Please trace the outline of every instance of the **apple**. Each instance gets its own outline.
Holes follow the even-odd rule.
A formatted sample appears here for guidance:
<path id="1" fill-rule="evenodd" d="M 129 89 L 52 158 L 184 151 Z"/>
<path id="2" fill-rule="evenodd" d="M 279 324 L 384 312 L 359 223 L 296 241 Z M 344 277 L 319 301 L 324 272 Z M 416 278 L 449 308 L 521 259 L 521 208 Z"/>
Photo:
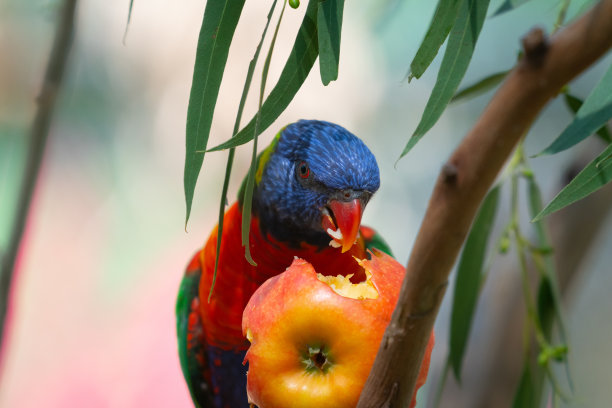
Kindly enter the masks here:
<path id="1" fill-rule="evenodd" d="M 385 330 L 397 301 L 405 270 L 403 266 L 386 254 L 376 251 L 370 260 L 356 260 L 365 270 L 366 280 L 358 283 L 350 282 L 351 275 L 324 276 L 316 272 L 311 264 L 297 257 L 286 271 L 268 280 L 253 294 L 244 311 L 242 324 L 243 332 L 251 344 L 245 357 L 248 362 L 247 391 L 249 402 L 261 408 L 296 408 L 355 407 L 372 366 Z M 416 390 L 425 383 L 434 341 L 432 332 L 420 370 L 411 406 L 415 404 Z"/>

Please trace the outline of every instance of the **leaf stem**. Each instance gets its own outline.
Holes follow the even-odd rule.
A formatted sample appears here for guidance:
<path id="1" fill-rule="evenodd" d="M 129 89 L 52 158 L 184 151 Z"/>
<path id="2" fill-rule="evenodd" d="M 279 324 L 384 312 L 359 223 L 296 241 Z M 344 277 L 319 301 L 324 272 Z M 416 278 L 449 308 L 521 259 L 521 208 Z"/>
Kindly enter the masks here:
<path id="1" fill-rule="evenodd" d="M 559 12 L 557 16 L 557 20 L 555 22 L 553 30 L 553 33 L 557 32 L 563 25 L 567 14 L 567 11 L 571 2 L 571 0 L 563 0 Z"/>
<path id="2" fill-rule="evenodd" d="M 551 335 L 545 333 L 539 315 L 537 314 L 529 282 L 527 263 L 527 253 L 529 253 L 541 280 L 546 278 L 552 287 L 554 307 L 562 337 L 565 341 L 564 327 L 559 298 L 557 281 L 554 266 L 549 255 L 545 255 L 540 251 L 544 246 L 549 248 L 550 244 L 543 226 L 540 221 L 533 224 L 538 236 L 539 244 L 534 246 L 521 232 L 519 220 L 518 195 L 518 183 L 520 178 L 526 178 L 529 184 L 531 198 L 532 212 L 536 213 L 541 210 L 541 200 L 537 186 L 524 152 L 523 140 L 521 140 L 510 162 L 510 169 L 512 190 L 511 221 L 509 225 L 514 237 L 520 267 L 523 292 L 528 316 L 525 333 L 525 345 L 526 359 L 530 355 L 529 351 L 532 347 L 529 334 L 531 325 L 540 351 L 540 355 L 545 354 L 545 370 L 555 394 L 560 396 L 563 400 L 567 400 L 567 396 L 561 388 L 555 375 L 551 368 L 551 358 L 547 353 L 552 347 L 547 339 Z M 562 357 L 566 364 L 567 370 L 567 356 Z"/>
<path id="3" fill-rule="evenodd" d="M 252 258 L 250 251 L 249 237 L 251 220 L 252 199 L 257 162 L 257 148 L 258 136 L 261 118 L 261 112 L 265 91 L 265 87 L 273 51 L 275 44 L 282 19 L 286 6 L 288 0 L 284 0 L 282 8 L 269 49 L 263 68 L 262 75 L 258 108 L 254 130 L 253 145 L 251 164 L 247 179 L 243 202 L 242 215 L 242 243 L 245 248 L 245 257 L 250 264 L 256 266 L 255 262 Z"/>
<path id="4" fill-rule="evenodd" d="M 217 239 L 215 259 L 215 264 L 212 282 L 208 297 L 208 301 L 210 302 L 216 281 L 217 276 L 223 231 L 225 208 L 228 202 L 227 195 L 235 153 L 235 147 L 231 147 L 229 151 L 219 209 L 217 233 Z M 235 136 L 238 133 L 244 108 L 249 91 L 255 67 L 257 63 L 262 46 L 274 11 L 278 0 L 274 0 L 267 16 L 267 21 L 260 40 L 253 57 L 250 61 L 236 117 L 232 134 Z"/>

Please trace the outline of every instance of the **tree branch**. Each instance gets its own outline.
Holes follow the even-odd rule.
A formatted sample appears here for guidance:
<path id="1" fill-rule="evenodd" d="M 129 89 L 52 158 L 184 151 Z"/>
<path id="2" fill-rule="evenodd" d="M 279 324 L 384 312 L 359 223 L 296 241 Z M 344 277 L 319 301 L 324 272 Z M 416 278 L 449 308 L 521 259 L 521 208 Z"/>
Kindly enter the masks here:
<path id="1" fill-rule="evenodd" d="M 425 348 L 446 287 L 449 274 L 481 201 L 520 138 L 524 135 L 547 102 L 558 93 L 561 87 L 599 59 L 612 45 L 612 0 L 602 0 L 578 20 L 547 41 L 541 29 L 534 29 L 522 40 L 525 54 L 494 96 L 478 121 L 445 164 L 439 176 L 408 263 L 399 301 L 382 341 L 373 368 L 362 392 L 358 407 L 405 407 L 409 405 Z M 397 391 L 389 398 L 395 384 L 399 384 Z"/>
<path id="2" fill-rule="evenodd" d="M 74 18 L 77 0 L 65 0 L 61 12 L 55 35 L 54 42 L 47 67 L 42 88 L 38 100 L 38 109 L 31 128 L 29 144 L 26 159 L 24 179 L 18 199 L 17 212 L 15 217 L 8 248 L 1 261 L 0 278 L 0 347 L 4 344 L 6 335 L 5 330 L 10 289 L 16 260 L 26 223 L 29 208 L 45 148 L 48 133 L 57 97 L 65 70 L 74 32 Z"/>

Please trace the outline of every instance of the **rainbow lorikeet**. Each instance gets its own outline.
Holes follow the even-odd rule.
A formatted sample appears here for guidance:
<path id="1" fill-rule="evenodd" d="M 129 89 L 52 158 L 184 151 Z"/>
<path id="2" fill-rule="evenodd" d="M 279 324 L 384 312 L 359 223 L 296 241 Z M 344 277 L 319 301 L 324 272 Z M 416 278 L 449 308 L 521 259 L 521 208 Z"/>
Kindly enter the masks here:
<path id="1" fill-rule="evenodd" d="M 379 170 L 374 156 L 361 140 L 340 126 L 322 121 L 302 120 L 284 128 L 258 157 L 252 205 L 252 219 L 250 229 L 250 251 L 257 267 L 247 263 L 241 241 L 242 204 L 240 199 L 225 212 L 217 279 L 211 297 L 208 301 L 214 270 L 217 240 L 217 228 L 213 231 L 203 249 L 196 254 L 188 266 L 180 288 L 176 309 L 179 353 L 183 372 L 196 407 L 237 408 L 248 407 L 246 391 L 246 367 L 242 364 L 249 342 L 243 337 L 241 323 L 243 311 L 251 295 L 267 279 L 284 271 L 296 256 L 305 259 L 324 275 L 353 274 L 352 280 L 365 279 L 363 270 L 354 259 L 367 257 L 366 250 L 372 246 L 390 254 L 388 247 L 372 229 L 360 225 L 363 210 L 372 196 L 379 188 Z"/>

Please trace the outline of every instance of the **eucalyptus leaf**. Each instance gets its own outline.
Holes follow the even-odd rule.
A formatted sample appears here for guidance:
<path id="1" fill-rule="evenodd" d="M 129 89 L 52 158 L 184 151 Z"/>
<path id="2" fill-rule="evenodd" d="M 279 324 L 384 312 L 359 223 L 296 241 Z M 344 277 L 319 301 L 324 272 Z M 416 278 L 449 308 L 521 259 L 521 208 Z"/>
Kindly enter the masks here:
<path id="1" fill-rule="evenodd" d="M 546 281 L 547 288 L 542 287 L 542 281 L 540 290 L 550 289 L 550 294 L 552 298 L 554 310 L 556 314 L 560 333 L 564 342 L 567 342 L 564 318 L 561 303 L 561 298 L 554 261 L 551 253 L 545 254 L 541 254 L 543 257 L 544 277 Z M 542 210 L 543 204 L 540 190 L 533 176 L 528 178 L 528 192 L 530 216 L 535 218 Z M 541 248 L 550 248 L 552 244 L 545 228 L 543 219 L 533 223 L 536 233 L 537 245 Z M 544 330 L 546 336 L 550 341 L 551 333 L 551 327 L 547 330 Z M 543 310 L 540 317 L 543 318 L 545 314 Z M 544 320 L 540 321 L 544 324 Z"/>
<path id="2" fill-rule="evenodd" d="M 261 112 L 270 63 L 280 26 L 287 2 L 285 1 L 280 15 L 277 24 L 262 71 L 258 109 L 256 117 L 256 123 L 254 132 L 251 165 L 247 176 L 243 199 L 242 212 L 242 244 L 245 249 L 245 257 L 251 265 L 256 266 L 255 262 L 252 258 L 250 251 L 249 238 L 251 221 L 252 201 L 257 163 L 257 153 L 258 131 L 260 124 Z"/>
<path id="3" fill-rule="evenodd" d="M 207 2 L 198 41 L 193 77 L 188 107 L 186 130 L 186 153 L 184 173 L 184 185 L 186 205 L 186 225 L 190 215 L 197 178 L 202 166 L 208 141 L 213 114 L 231 43 L 245 0 L 218 0 Z"/>
<path id="4" fill-rule="evenodd" d="M 298 32 L 293 48 L 285 64 L 278 81 L 266 99 L 260 111 L 261 119 L 258 134 L 267 129 L 287 107 L 302 85 L 314 64 L 318 55 L 317 20 L 317 8 L 318 0 L 310 0 L 303 20 Z M 257 119 L 256 114 L 243 129 L 227 141 L 209 150 L 210 151 L 217 151 L 239 146 L 252 140 L 255 132 L 255 123 Z"/>
<path id="5" fill-rule="evenodd" d="M 436 82 L 419 123 L 401 154 L 400 158 L 407 154 L 422 137 L 437 121 L 442 114 L 458 87 L 468 67 L 489 6 L 489 0 L 465 0 L 461 2 L 455 23 L 449 35 L 449 40 Z"/>
<path id="6" fill-rule="evenodd" d="M 543 207 L 543 203 L 540 190 L 533 176 L 533 175 L 527 179 L 528 185 L 528 200 L 530 216 L 535 217 L 540 213 Z M 538 221 L 533 223 L 536 233 L 537 244 L 538 244 L 540 248 L 551 248 L 551 243 L 542 221 Z M 547 256 L 546 261 L 548 272 L 554 276 L 554 266 L 551 257 Z"/>
<path id="7" fill-rule="evenodd" d="M 429 66 L 436 56 L 440 48 L 445 41 L 456 20 L 459 6 L 464 0 L 439 0 L 433 17 L 426 34 L 417 52 L 410 65 L 410 70 L 407 76 L 409 83 L 413 77 L 419 79 Z"/>
<path id="8" fill-rule="evenodd" d="M 549 204 L 534 218 L 532 222 L 536 222 L 544 217 L 569 205 L 583 198 L 596 191 L 612 180 L 612 160 L 608 159 L 612 152 L 612 145 L 609 145 L 601 154 L 587 165 Z"/>
<path id="9" fill-rule="evenodd" d="M 220 252 L 224 226 L 225 207 L 227 204 L 227 194 L 235 153 L 235 149 L 230 149 L 226 165 L 226 168 L 222 190 L 217 229 L 217 240 L 215 252 L 215 260 L 213 276 L 211 286 L 208 297 L 208 302 L 210 302 L 215 287 L 218 271 Z"/>
<path id="10" fill-rule="evenodd" d="M 491 17 L 494 17 L 513 10 L 526 3 L 531 0 L 505 0 L 498 8 L 493 14 Z"/>
<path id="11" fill-rule="evenodd" d="M 569 93 L 564 93 L 564 100 L 566 104 L 566 105 L 572 112 L 575 115 L 583 104 L 584 102 L 583 100 Z"/>
<path id="12" fill-rule="evenodd" d="M 553 292 L 552 284 L 546 275 L 540 279 L 537 295 L 537 312 L 539 321 L 543 331 L 549 341 L 551 336 L 552 329 L 556 312 L 556 304 Z"/>
<path id="13" fill-rule="evenodd" d="M 466 241 L 458 266 L 452 306 L 449 345 L 449 359 L 456 379 L 460 381 L 461 368 L 470 329 L 484 274 L 483 268 L 487 245 L 494 221 L 499 199 L 500 188 L 498 184 L 486 196 L 475 219 Z"/>
<path id="14" fill-rule="evenodd" d="M 217 277 L 221 243 L 223 233 L 225 209 L 228 202 L 227 195 L 235 153 L 235 148 L 231 148 L 229 151 L 224 178 L 220 203 L 218 219 L 217 240 L 215 259 L 215 264 L 212 282 L 208 298 L 209 303 L 213 292 Z M 259 56 L 273 13 L 278 0 L 274 0 L 268 14 L 266 23 L 260 41 L 257 46 L 255 53 L 249 64 L 247 73 L 233 129 L 233 134 L 238 132 L 244 108 L 249 91 L 255 67 L 257 63 Z"/>
<path id="15" fill-rule="evenodd" d="M 450 102 L 453 103 L 470 99 L 480 95 L 492 89 L 501 83 L 505 78 L 509 72 L 508 70 L 500 72 L 488 76 L 479 81 L 474 84 L 467 87 L 457 92 L 452 98 Z"/>
<path id="16" fill-rule="evenodd" d="M 531 373 L 531 369 L 529 365 L 529 361 L 527 360 L 524 366 L 522 375 L 513 401 L 512 408 L 537 408 L 537 396 L 533 381 L 533 377 Z"/>
<path id="17" fill-rule="evenodd" d="M 539 154 L 554 154 L 565 150 L 573 146 L 583 140 L 603 126 L 612 118 L 612 64 L 597 85 L 596 85 L 577 112 L 574 120 L 570 124 L 552 144 Z"/>
<path id="18" fill-rule="evenodd" d="M 125 42 L 128 30 L 131 20 L 133 6 L 134 0 L 130 0 L 129 6 L 127 19 L 126 26 L 124 31 L 123 40 L 122 40 L 125 45 Z"/>
<path id="19" fill-rule="evenodd" d="M 338 78 L 338 72 L 340 52 L 342 19 L 343 19 L 344 0 L 325 0 L 319 3 L 317 19 L 318 37 L 319 57 L 320 71 L 322 83 L 326 85 Z"/>
<path id="20" fill-rule="evenodd" d="M 537 312 L 539 321 L 544 335 L 548 342 L 552 342 L 553 334 L 553 325 L 555 316 L 559 334 L 563 342 L 567 345 L 568 341 L 565 320 L 562 307 L 561 297 L 555 264 L 551 253 L 547 254 L 541 254 L 543 258 L 543 273 L 540 279 L 537 297 Z M 528 184 L 528 188 L 529 208 L 531 217 L 535 217 L 543 208 L 541 193 L 536 181 L 533 176 L 527 178 Z M 551 242 L 544 225 L 544 221 L 540 220 L 533 223 L 536 233 L 537 245 L 541 248 L 551 248 Z M 564 363 L 568 383 L 571 389 L 573 388 L 572 380 L 569 365 L 569 361 L 565 358 Z M 537 373 L 535 384 L 541 384 L 542 373 Z M 534 257 L 538 255 L 533 254 Z"/>
<path id="21" fill-rule="evenodd" d="M 566 104 L 574 114 L 576 114 L 584 102 L 579 98 L 575 96 L 565 92 L 564 97 Z M 607 123 L 606 123 L 595 132 L 604 142 L 608 143 L 612 143 L 612 137 L 610 134 Z"/>

